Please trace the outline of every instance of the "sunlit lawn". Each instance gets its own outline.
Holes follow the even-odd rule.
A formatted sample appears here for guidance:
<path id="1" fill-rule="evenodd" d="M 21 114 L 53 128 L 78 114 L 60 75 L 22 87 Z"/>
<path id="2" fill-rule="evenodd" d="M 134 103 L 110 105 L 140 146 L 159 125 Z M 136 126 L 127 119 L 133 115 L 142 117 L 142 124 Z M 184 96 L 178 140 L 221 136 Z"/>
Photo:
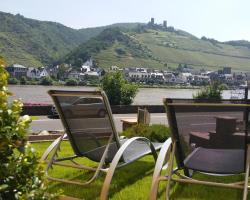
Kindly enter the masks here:
<path id="1" fill-rule="evenodd" d="M 29 117 L 33 120 L 31 121 L 37 120 L 40 118 L 37 116 L 31 116 Z"/>
<path id="2" fill-rule="evenodd" d="M 147 156 L 130 165 L 117 170 L 113 178 L 109 194 L 109 199 L 120 200 L 149 199 L 149 194 L 154 166 L 154 164 L 152 156 Z M 230 189 L 225 189 L 213 187 L 175 183 L 172 186 L 171 195 L 171 199 L 176 199 L 185 200 L 189 199 L 195 200 L 199 199 L 206 200 L 211 200 L 215 199 L 224 200 L 233 200 L 242 198 L 242 193 L 240 190 Z M 91 200 L 98 199 L 100 194 L 101 189 L 105 176 L 103 172 L 93 183 L 86 187 L 55 182 L 49 182 L 51 192 L 55 192 L 61 189 L 64 195 L 75 197 L 82 199 Z M 57 177 L 64 177 L 64 178 L 85 180 L 91 176 L 93 172 L 81 171 L 57 166 L 53 168 L 53 175 Z M 234 177 L 210 177 L 199 174 L 195 175 L 195 176 L 205 180 L 219 180 L 226 182 L 233 180 L 237 181 L 242 180 L 242 176 Z M 46 142 L 47 143 L 32 143 L 41 156 L 50 143 Z M 61 152 L 63 156 L 71 155 L 72 151 L 68 142 L 64 142 L 62 146 Z M 160 188 L 158 191 L 158 199 L 165 199 L 165 182 L 160 184 Z M 86 159 L 80 159 L 84 162 L 92 166 L 95 164 Z"/>

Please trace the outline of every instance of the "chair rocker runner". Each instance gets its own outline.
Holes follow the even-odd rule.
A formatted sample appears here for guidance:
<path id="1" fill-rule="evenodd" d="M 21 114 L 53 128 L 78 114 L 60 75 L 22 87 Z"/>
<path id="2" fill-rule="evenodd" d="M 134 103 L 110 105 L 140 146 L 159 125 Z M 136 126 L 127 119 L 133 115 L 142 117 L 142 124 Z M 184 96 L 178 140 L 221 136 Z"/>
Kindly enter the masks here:
<path id="1" fill-rule="evenodd" d="M 120 139 L 116 130 L 110 106 L 107 98 L 104 92 L 100 91 L 64 91 L 50 90 L 48 93 L 52 98 L 58 111 L 60 118 L 65 129 L 65 133 L 59 138 L 54 141 L 43 154 L 42 159 L 47 162 L 46 173 L 47 177 L 51 180 L 80 185 L 84 186 L 89 184 L 97 178 L 100 171 L 107 173 L 101 192 L 101 199 L 105 199 L 107 198 L 110 185 L 115 169 L 131 163 L 146 155 L 151 153 L 156 161 L 157 155 L 156 150 L 160 149 L 162 143 L 151 143 L 147 138 L 141 137 L 136 137 L 129 139 Z M 82 170 L 89 170 L 94 172 L 93 176 L 88 180 L 84 182 L 52 177 L 50 172 L 52 169 L 53 165 L 59 165 L 65 167 L 70 167 Z M 67 137 L 75 154 L 68 157 L 59 157 L 60 146 L 62 142 Z M 83 165 L 76 161 L 75 158 L 84 157 L 98 163 L 96 168 Z M 73 163 L 65 162 L 65 161 L 70 161 Z"/>
<path id="2" fill-rule="evenodd" d="M 157 199 L 157 194 L 158 186 L 160 181 L 166 181 L 166 199 L 170 199 L 170 188 L 171 182 L 189 183 L 239 189 L 243 189 L 243 200 L 247 200 L 247 193 L 249 188 L 248 182 L 250 159 L 250 151 L 248 129 L 248 123 L 250 105 L 248 101 L 240 100 L 224 100 L 217 102 L 206 100 L 178 99 L 164 99 L 168 120 L 171 131 L 171 138 L 164 143 L 158 156 L 154 172 L 152 181 L 150 199 L 153 200 Z M 195 179 L 195 172 L 204 173 L 208 175 L 224 175 L 223 176 L 232 175 L 245 174 L 245 178 L 240 182 L 227 183 L 207 181 Z M 160 175 L 166 169 L 166 175 Z M 177 166 L 174 170 L 174 162 L 176 162 Z"/>

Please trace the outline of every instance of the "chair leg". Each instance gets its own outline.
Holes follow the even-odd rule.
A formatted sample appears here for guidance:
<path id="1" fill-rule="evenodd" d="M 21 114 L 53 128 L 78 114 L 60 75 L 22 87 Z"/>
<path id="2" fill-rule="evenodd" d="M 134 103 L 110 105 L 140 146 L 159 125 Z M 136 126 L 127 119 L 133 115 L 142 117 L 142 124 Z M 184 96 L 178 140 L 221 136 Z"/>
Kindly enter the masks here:
<path id="1" fill-rule="evenodd" d="M 248 190 L 248 179 L 249 175 L 250 161 L 250 145 L 247 146 L 246 165 L 245 180 L 244 184 L 243 199 L 244 200 L 248 199 L 247 198 Z"/>
<path id="2" fill-rule="evenodd" d="M 108 170 L 104 169 L 103 168 L 103 164 L 104 166 L 106 156 L 108 152 L 109 147 L 113 137 L 110 137 L 107 145 L 103 153 L 103 155 L 101 159 L 97 168 L 86 167 L 82 165 L 80 165 L 78 166 L 76 162 L 72 162 L 75 164 L 74 165 L 66 164 L 59 164 L 59 162 L 55 162 L 55 159 L 60 148 L 61 143 L 66 136 L 66 133 L 59 138 L 53 142 L 45 152 L 43 156 L 42 155 L 42 160 L 46 161 L 47 158 L 50 152 L 54 149 L 54 151 L 52 154 L 50 159 L 48 159 L 47 164 L 47 166 L 45 170 L 45 173 L 48 179 L 60 182 L 79 185 L 84 186 L 88 185 L 96 179 L 100 172 L 101 171 L 107 172 L 106 171 Z M 67 180 L 60 178 L 56 178 L 49 175 L 49 170 L 53 165 L 54 164 L 60 165 L 62 166 L 76 168 L 80 169 L 84 169 L 92 171 L 94 171 L 94 175 L 86 181 L 85 182 L 73 181 Z M 69 160 L 73 161 L 70 159 L 69 159 Z"/>

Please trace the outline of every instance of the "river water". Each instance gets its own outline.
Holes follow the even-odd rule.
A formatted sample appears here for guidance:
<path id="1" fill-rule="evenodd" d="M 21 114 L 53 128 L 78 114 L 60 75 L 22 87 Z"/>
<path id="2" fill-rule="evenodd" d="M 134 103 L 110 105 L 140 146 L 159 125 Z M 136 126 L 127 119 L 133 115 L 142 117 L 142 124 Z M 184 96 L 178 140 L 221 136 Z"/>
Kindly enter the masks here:
<path id="1" fill-rule="evenodd" d="M 90 91 L 97 90 L 97 87 L 79 86 L 67 87 L 69 86 L 53 86 L 21 85 L 9 85 L 9 90 L 14 95 L 9 99 L 13 100 L 14 99 L 21 98 L 23 102 L 28 103 L 46 103 L 50 104 L 53 102 L 47 93 L 47 91 L 51 89 L 66 90 L 75 90 Z M 169 97 L 170 98 L 192 98 L 192 95 L 196 93 L 198 89 L 176 89 L 156 88 L 140 88 L 134 100 L 134 105 L 161 105 L 163 98 Z M 223 92 L 223 98 L 231 98 L 231 90 L 227 90 Z"/>

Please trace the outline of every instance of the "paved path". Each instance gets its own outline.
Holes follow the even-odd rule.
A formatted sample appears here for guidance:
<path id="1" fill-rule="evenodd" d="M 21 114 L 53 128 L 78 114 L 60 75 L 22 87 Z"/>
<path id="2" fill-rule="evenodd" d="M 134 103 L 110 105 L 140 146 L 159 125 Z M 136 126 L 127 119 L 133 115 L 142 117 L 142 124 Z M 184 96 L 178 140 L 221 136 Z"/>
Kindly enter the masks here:
<path id="1" fill-rule="evenodd" d="M 30 132 L 34 132 L 36 133 L 45 130 L 51 131 L 52 130 L 63 130 L 63 127 L 60 120 L 58 119 L 50 119 L 45 116 L 41 116 L 40 118 L 39 116 L 39 120 L 35 120 L 31 123 Z M 154 124 L 167 124 L 167 120 L 166 115 L 165 113 L 152 113 L 151 115 L 150 113 L 151 119 L 151 123 Z M 114 114 L 114 119 L 117 130 L 120 132 L 122 131 L 122 126 L 121 119 L 128 118 L 132 117 L 130 118 L 136 117 L 136 114 Z"/>

